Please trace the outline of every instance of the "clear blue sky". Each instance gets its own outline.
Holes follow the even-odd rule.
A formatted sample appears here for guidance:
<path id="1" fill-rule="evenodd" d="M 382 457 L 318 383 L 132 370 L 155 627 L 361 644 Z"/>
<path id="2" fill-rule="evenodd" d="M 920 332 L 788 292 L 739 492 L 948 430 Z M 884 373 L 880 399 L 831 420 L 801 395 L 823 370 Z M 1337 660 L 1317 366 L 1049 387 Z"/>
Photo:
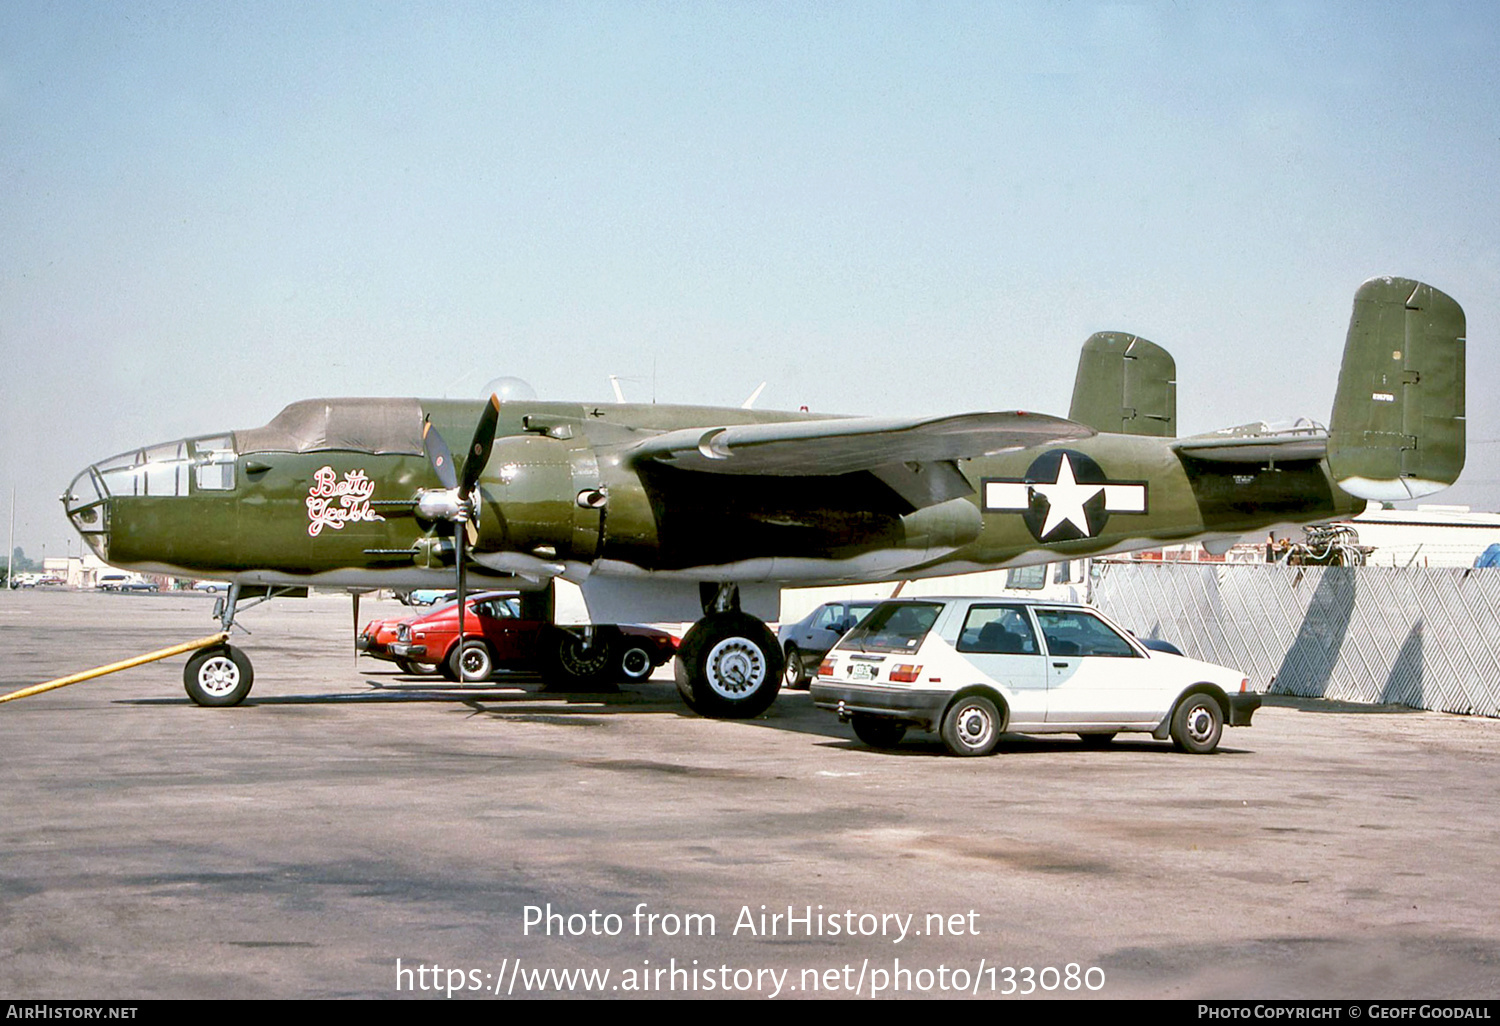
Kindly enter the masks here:
<path id="1" fill-rule="evenodd" d="M 1455 296 L 1469 313 L 1470 469 L 1441 500 L 1500 510 L 1500 443 L 1493 344 L 1500 309 L 1500 7 L 1491 4 L 959 3 L 45 3 L 0 3 L 0 352 L 6 374 L 0 424 L 0 511 L 17 487 L 17 542 L 33 557 L 79 548 L 55 498 L 83 465 L 133 446 L 265 422 L 290 400 L 321 395 L 472 395 L 501 373 L 527 378 L 543 399 L 609 399 L 608 374 L 626 375 L 629 399 L 737 404 L 766 379 L 759 406 L 850 413 L 936 413 L 1020 407 L 1065 414 L 1078 346 L 1095 329 L 1133 330 L 1178 357 L 1182 433 L 1299 414 L 1327 420 L 1353 289 L 1373 274 L 1419 276 Z"/>

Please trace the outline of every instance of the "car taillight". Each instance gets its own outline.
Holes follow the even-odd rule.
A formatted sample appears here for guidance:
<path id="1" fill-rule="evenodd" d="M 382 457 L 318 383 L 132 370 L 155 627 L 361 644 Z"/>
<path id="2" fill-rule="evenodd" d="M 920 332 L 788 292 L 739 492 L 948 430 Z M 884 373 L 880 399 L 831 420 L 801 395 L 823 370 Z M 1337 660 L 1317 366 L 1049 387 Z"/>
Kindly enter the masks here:
<path id="1" fill-rule="evenodd" d="M 1248 691 L 1248 678 L 1243 678 L 1240 687 L 1240 692 L 1244 693 Z"/>
<path id="2" fill-rule="evenodd" d="M 834 662 L 833 658 L 825 658 L 820 664 L 817 673 L 818 676 L 830 676 L 833 674 Z"/>
<path id="3" fill-rule="evenodd" d="M 890 681 L 901 683 L 912 683 L 917 680 L 922 668 L 920 665 L 898 664 L 892 668 L 890 675 Z"/>

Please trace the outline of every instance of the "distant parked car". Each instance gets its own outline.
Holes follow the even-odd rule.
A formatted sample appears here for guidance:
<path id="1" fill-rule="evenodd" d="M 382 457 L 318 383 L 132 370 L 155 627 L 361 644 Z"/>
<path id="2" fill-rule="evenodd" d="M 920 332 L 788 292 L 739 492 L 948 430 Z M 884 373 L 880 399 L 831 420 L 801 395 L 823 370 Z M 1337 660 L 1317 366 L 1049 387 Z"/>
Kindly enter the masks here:
<path id="1" fill-rule="evenodd" d="M 828 651 L 841 636 L 851 629 L 878 604 L 878 600 L 828 602 L 819 606 L 798 622 L 779 626 L 778 641 L 785 655 L 786 664 L 784 686 L 788 688 L 806 687 L 812 674 Z"/>
<path id="2" fill-rule="evenodd" d="M 193 591 L 207 593 L 218 593 L 227 592 L 229 587 L 229 583 L 224 581 L 202 580 L 198 580 L 192 586 Z"/>
<path id="3" fill-rule="evenodd" d="M 884 602 L 836 645 L 820 666 L 811 690 L 814 703 L 851 721 L 856 737 L 874 747 L 893 747 L 910 727 L 936 731 L 952 754 L 974 756 L 990 753 L 1002 733 L 1077 733 L 1087 745 L 1105 745 L 1119 732 L 1147 732 L 1187 752 L 1206 755 L 1218 746 L 1224 726 L 1248 726 L 1262 699 L 1237 670 L 1147 648 L 1096 610 L 1084 605 L 990 598 L 936 597 Z"/>
<path id="4" fill-rule="evenodd" d="M 158 586 L 155 582 L 136 574 L 114 572 L 100 575 L 97 581 L 97 588 L 104 591 L 121 592 L 158 592 Z"/>
<path id="5" fill-rule="evenodd" d="M 644 680 L 676 654 L 677 639 L 667 632 L 640 625 L 596 625 L 590 629 L 557 627 L 543 620 L 523 619 L 517 594 L 489 592 L 467 597 L 463 646 L 458 645 L 457 602 L 452 602 L 421 615 L 395 620 L 373 621 L 365 627 L 356 643 L 362 653 L 394 662 L 404 671 L 414 673 L 437 672 L 452 680 L 481 681 L 488 680 L 496 669 L 536 669 L 557 683 L 568 684 Z"/>
<path id="6" fill-rule="evenodd" d="M 429 606 L 437 603 L 454 601 L 456 597 L 456 591 L 452 589 L 418 589 L 397 596 L 402 603 L 411 606 Z"/>

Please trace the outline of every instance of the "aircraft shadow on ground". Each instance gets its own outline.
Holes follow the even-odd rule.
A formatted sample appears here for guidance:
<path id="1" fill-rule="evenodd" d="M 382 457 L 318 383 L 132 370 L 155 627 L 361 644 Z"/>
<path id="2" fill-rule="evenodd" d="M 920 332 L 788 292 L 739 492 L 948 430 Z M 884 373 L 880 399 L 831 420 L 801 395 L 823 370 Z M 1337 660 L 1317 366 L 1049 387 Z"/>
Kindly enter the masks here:
<path id="1" fill-rule="evenodd" d="M 519 672 L 480 684 L 461 685 L 433 677 L 392 673 L 364 673 L 365 689 L 338 693 L 250 696 L 240 707 L 313 705 L 438 703 L 465 706 L 474 713 L 504 719 L 565 722 L 586 717 L 662 714 L 695 719 L 699 716 L 685 706 L 673 683 L 657 680 L 610 687 L 604 690 L 567 692 L 548 690 L 540 675 Z M 822 747 L 901 757 L 946 755 L 946 750 L 938 735 L 913 730 L 895 749 L 875 749 L 850 736 L 852 729 L 830 713 L 814 708 L 807 691 L 783 691 L 767 715 L 747 720 L 723 721 L 750 727 L 823 737 Z M 1042 755 L 1063 752 L 1087 756 L 1124 752 L 1178 756 L 1171 745 L 1140 735 L 1122 736 L 1100 749 L 1086 748 L 1076 736 L 1040 737 L 1006 733 L 995 748 L 994 756 Z M 190 705 L 191 701 L 184 697 L 119 700 L 122 705 Z M 1318 712 L 1334 702 L 1286 699 L 1275 704 L 1315 707 Z M 1220 745 L 1215 755 L 1249 755 L 1249 750 Z M 1411 711 L 1401 707 L 1381 707 L 1388 711 Z M 1368 707 L 1354 706 L 1352 711 L 1368 711 Z"/>
<path id="2" fill-rule="evenodd" d="M 1006 733 L 999 740 L 990 758 L 1020 757 L 1064 753 L 1084 758 L 1090 758 L 1125 752 L 1186 758 L 1168 742 L 1159 742 L 1144 735 L 1135 740 L 1118 739 L 1103 748 L 1087 748 L 1076 736 L 1065 735 L 1049 738 Z M 947 756 L 947 751 L 941 739 L 935 734 L 912 732 L 894 749 L 873 749 L 856 739 L 842 738 L 821 743 L 820 747 L 863 751 L 898 757 L 923 756 Z M 1220 745 L 1213 755 L 1252 755 L 1251 750 Z"/>
<path id="3" fill-rule="evenodd" d="M 1263 704 L 1268 707 L 1290 708 L 1300 712 L 1348 714 L 1408 714 L 1421 713 L 1425 710 L 1394 703 L 1367 703 L 1344 701 L 1334 699 L 1268 694 L 1263 697 Z"/>
<path id="4" fill-rule="evenodd" d="M 239 708 L 422 703 L 466 706 L 474 713 L 501 718 L 538 720 L 626 715 L 666 714 L 684 718 L 699 718 L 683 703 L 674 683 L 652 680 L 588 691 L 548 690 L 541 676 L 533 673 L 516 673 L 479 684 L 461 685 L 431 676 L 368 672 L 361 675 L 363 689 L 303 694 L 250 694 Z M 814 709 L 806 692 L 784 692 L 766 716 L 730 723 L 845 739 L 849 730 L 832 715 Z M 121 699 L 120 705 L 191 705 L 191 700 L 184 695 L 170 698 Z"/>

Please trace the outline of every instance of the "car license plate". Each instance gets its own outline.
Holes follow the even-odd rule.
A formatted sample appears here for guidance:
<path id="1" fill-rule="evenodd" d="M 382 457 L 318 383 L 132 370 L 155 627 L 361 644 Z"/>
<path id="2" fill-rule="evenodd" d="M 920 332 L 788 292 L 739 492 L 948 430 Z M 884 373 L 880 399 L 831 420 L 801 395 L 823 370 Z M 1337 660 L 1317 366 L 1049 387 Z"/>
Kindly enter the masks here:
<path id="1" fill-rule="evenodd" d="M 877 676 L 878 668 L 875 664 L 865 663 L 853 663 L 850 669 L 850 678 L 854 680 L 872 680 Z"/>

